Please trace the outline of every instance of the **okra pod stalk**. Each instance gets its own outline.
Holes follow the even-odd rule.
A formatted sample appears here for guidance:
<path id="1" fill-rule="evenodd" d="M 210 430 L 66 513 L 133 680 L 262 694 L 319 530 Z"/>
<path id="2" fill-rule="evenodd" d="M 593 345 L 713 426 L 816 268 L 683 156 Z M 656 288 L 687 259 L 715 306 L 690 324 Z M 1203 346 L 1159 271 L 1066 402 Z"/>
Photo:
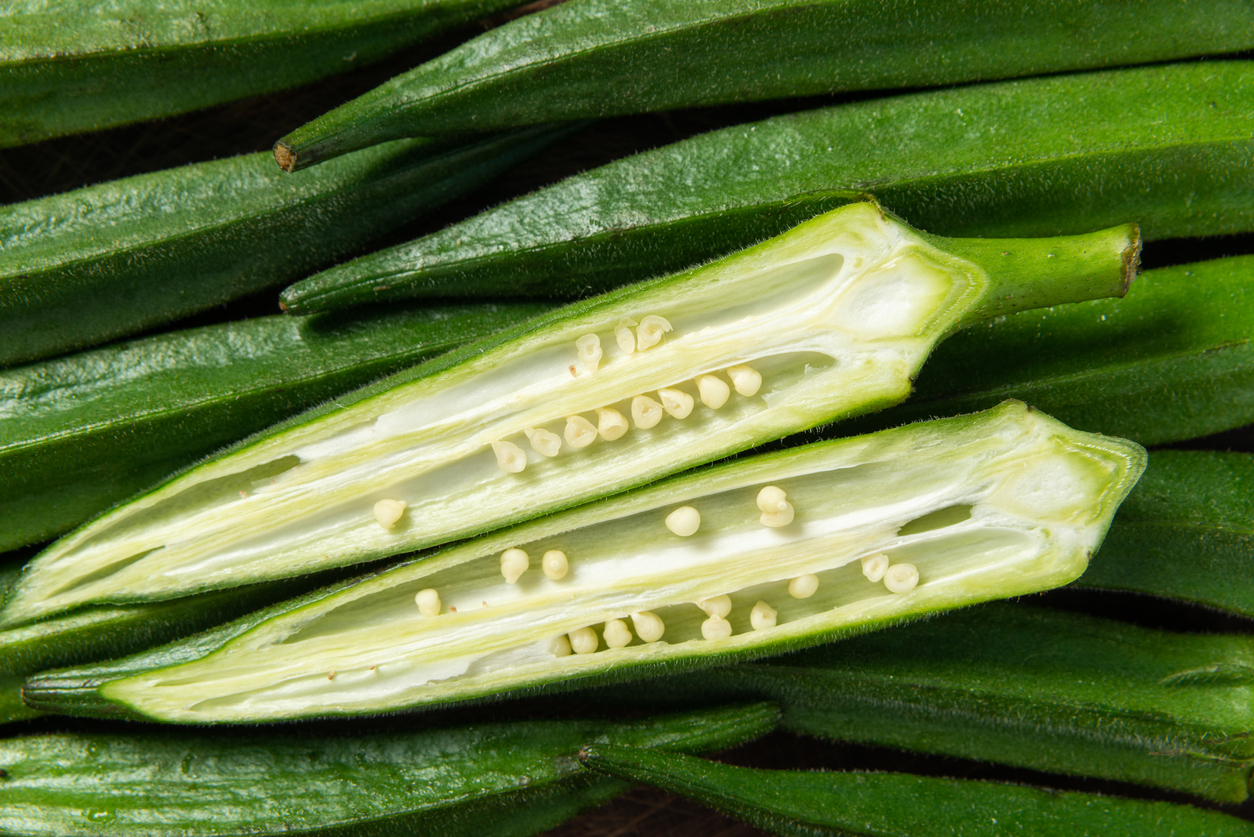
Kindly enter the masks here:
<path id="1" fill-rule="evenodd" d="M 1040 837 L 1178 837 L 1185 834 L 1212 837 L 1245 837 L 1254 833 L 1254 825 L 1226 814 L 1183 805 L 987 782 L 915 776 L 909 774 L 801 772 L 733 767 L 693 757 L 606 744 L 588 746 L 580 755 L 581 762 L 594 770 L 629 781 L 645 783 L 680 794 L 775 834 L 796 837 L 823 835 L 848 837 L 1017 837 L 1026 833 Z"/>
<path id="2" fill-rule="evenodd" d="M 290 313 L 307 313 L 395 298 L 579 298 L 649 275 L 685 268 L 761 240 L 866 193 L 919 228 L 950 236 L 1036 236 L 1072 234 L 1136 219 L 1148 240 L 1254 231 L 1254 182 L 1246 175 L 1254 166 L 1254 62 L 1236 61 L 1130 69 L 927 92 L 802 112 L 719 130 L 590 170 L 407 244 L 363 256 L 292 285 L 281 296 Z"/>
<path id="3" fill-rule="evenodd" d="M 562 688 L 741 659 L 805 646 L 953 607 L 1055 587 L 1078 576 L 1143 466 L 1144 451 L 1131 443 L 1074 431 L 1014 401 L 990 412 L 735 461 L 521 525 L 274 607 L 189 640 L 116 662 L 39 675 L 28 681 L 22 696 L 35 709 L 87 715 L 136 717 L 178 723 L 253 722 L 316 716 L 369 714 L 494 696 L 522 688 Z"/>
<path id="4" fill-rule="evenodd" d="M 781 236 L 715 263 L 558 310 L 292 420 L 184 473 L 56 543 L 30 565 L 2 616 L 10 626 L 96 601 L 117 603 L 165 598 L 395 555 L 490 530 L 626 489 L 808 427 L 900 401 L 933 344 L 956 328 L 1023 307 L 1123 293 L 1139 250 L 1134 227 L 1057 239 L 944 239 L 921 235 L 867 203 L 834 210 Z"/>
<path id="5" fill-rule="evenodd" d="M 725 0 L 715 3 L 656 0 L 633 5 L 607 0 L 572 0 L 490 31 L 291 132 L 275 146 L 276 161 L 289 171 L 383 141 L 402 137 L 458 134 L 586 118 L 855 90 L 931 86 L 1157 61 L 1254 47 L 1248 4 L 1239 0 L 1208 0 L 1185 7 L 1173 0 L 1055 0 L 1011 7 L 982 0 L 887 0 Z M 1083 27 L 1085 38 L 1076 39 L 1076 26 Z"/>

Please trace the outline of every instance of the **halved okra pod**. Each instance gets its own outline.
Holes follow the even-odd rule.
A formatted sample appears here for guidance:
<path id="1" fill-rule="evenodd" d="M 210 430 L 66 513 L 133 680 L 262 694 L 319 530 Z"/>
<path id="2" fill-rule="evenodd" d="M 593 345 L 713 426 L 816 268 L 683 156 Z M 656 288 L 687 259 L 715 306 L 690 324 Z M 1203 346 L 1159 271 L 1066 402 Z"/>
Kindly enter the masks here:
<path id="1" fill-rule="evenodd" d="M 1055 587 L 1078 577 L 1144 465 L 1144 450 L 1132 443 L 1072 430 L 1016 401 L 986 413 L 909 426 L 863 437 L 748 458 L 526 523 L 261 612 L 199 637 L 113 663 L 35 676 L 23 696 L 36 709 L 102 716 L 120 715 L 183 723 L 250 722 L 315 716 L 375 713 L 490 696 L 525 687 L 636 677 L 668 668 L 692 667 L 796 648 L 941 610 Z"/>
<path id="2" fill-rule="evenodd" d="M 872 205 L 859 203 L 811 220 L 788 234 L 706 266 L 561 309 L 291 421 L 183 474 L 56 543 L 30 565 L 1 615 L 10 626 L 100 600 L 117 603 L 166 598 L 380 558 L 464 537 L 604 496 L 814 425 L 901 401 L 934 343 L 958 327 L 1027 307 L 1122 294 L 1133 273 L 1138 246 L 1134 227 L 1056 239 L 942 239 L 917 233 Z"/>

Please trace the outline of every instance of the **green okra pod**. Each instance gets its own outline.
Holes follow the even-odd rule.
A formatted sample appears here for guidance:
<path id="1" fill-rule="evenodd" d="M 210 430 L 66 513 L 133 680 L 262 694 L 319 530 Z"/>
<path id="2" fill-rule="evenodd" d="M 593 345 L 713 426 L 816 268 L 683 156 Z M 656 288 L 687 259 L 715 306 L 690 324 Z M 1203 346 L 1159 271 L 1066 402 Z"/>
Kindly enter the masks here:
<path id="1" fill-rule="evenodd" d="M 282 294 L 289 312 L 306 313 L 393 298 L 581 297 L 646 276 L 686 267 L 744 247 L 862 194 L 869 194 L 916 226 L 944 236 L 1034 236 L 1070 234 L 1136 219 L 1148 240 L 1254 231 L 1254 68 L 1254 62 L 1234 61 L 1130 69 L 920 93 L 797 113 L 719 130 L 590 170 L 409 243 L 364 256 L 297 283 Z"/>
<path id="2" fill-rule="evenodd" d="M 629 781 L 645 783 L 683 795 L 775 834 L 790 837 L 829 835 L 844 837 L 1044 837 L 1180 837 L 1185 834 L 1212 837 L 1245 837 L 1254 833 L 1254 824 L 1220 812 L 1182 805 L 996 783 L 887 773 L 841 773 L 764 770 L 724 765 L 693 757 L 608 744 L 588 746 L 579 757 L 588 768 Z"/>
<path id="3" fill-rule="evenodd" d="M 1056 239 L 946 239 L 920 235 L 871 204 L 856 204 L 818 217 L 781 236 L 712 264 L 552 312 L 283 424 L 155 488 L 58 542 L 30 565 L 2 617 L 11 626 L 96 601 L 119 603 L 164 598 L 381 558 L 472 535 L 595 499 L 802 429 L 902 400 L 932 345 L 958 327 L 1024 307 L 1121 294 L 1133 273 L 1138 245 L 1134 227 Z"/>
<path id="4" fill-rule="evenodd" d="M 274 149 L 281 167 L 292 170 L 383 141 L 404 137 L 461 134 L 558 121 L 853 90 L 932 86 L 1164 60 L 1254 47 L 1249 5 L 1241 0 L 1206 0 L 1185 6 L 1174 0 L 1050 0 L 1014 6 L 980 0 L 731 0 L 714 3 L 663 0 L 626 4 L 612 0 L 574 0 L 508 23 L 394 79 L 283 137 Z"/>

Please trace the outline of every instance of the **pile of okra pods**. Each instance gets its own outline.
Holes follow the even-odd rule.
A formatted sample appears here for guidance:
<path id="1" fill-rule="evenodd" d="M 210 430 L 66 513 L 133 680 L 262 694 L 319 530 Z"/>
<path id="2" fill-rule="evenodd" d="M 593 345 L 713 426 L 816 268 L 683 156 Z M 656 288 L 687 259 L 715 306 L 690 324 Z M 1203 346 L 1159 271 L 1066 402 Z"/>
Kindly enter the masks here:
<path id="1" fill-rule="evenodd" d="M 519 8 L 500 0 L 18 1 L 0 9 L 0 835 L 118 835 L 818 835 L 1254 835 L 1254 7 L 1249 0 L 550 0 Z"/>

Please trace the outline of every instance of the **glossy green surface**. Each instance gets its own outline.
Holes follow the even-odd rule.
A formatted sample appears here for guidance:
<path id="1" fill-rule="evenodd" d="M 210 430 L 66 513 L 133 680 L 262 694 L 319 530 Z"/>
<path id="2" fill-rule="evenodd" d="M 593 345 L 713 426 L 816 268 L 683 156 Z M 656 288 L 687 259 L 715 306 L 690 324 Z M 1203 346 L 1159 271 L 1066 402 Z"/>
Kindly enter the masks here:
<path id="1" fill-rule="evenodd" d="M 940 234 L 959 236 L 1035 236 L 1068 234 L 1135 219 L 1148 240 L 1254 230 L 1254 62 L 1235 61 L 1155 67 L 1028 80 L 908 95 L 803 112 L 713 132 L 596 168 L 407 244 L 361 257 L 298 283 L 282 294 L 292 312 L 311 312 L 395 297 L 452 298 L 527 296 L 570 299 L 723 255 L 851 199 L 851 193 L 868 193 L 918 227 Z"/>
<path id="2" fill-rule="evenodd" d="M 0 551 L 57 536 L 200 458 L 298 412 L 473 339 L 514 325 L 547 309 L 543 305 L 516 304 L 390 310 L 359 317 L 333 315 L 301 321 L 279 315 L 168 333 L 0 372 Z"/>
<path id="3" fill-rule="evenodd" d="M 1024 786 L 886 773 L 838 773 L 761 770 L 723 765 L 696 758 L 612 745 L 593 745 L 580 754 L 582 762 L 593 769 L 630 781 L 646 783 L 683 795 L 775 834 L 802 837 L 830 835 L 845 837 L 1196 837 L 1234 837 L 1254 834 L 1254 825 L 1222 813 L 1176 804 L 1041 789 Z"/>
<path id="4" fill-rule="evenodd" d="M 1014 5 L 977 0 L 723 0 L 717 3 L 670 0 L 624 3 L 613 0 L 575 0 L 501 26 L 301 127 L 281 139 L 275 154 L 296 168 L 383 141 L 410 136 L 460 134 L 557 121 L 852 90 L 932 86 L 1164 60 L 1254 47 L 1249 5 L 1243 0 L 1206 0 L 1185 5 L 1173 0 L 1050 0 Z"/>
<path id="5" fill-rule="evenodd" d="M 378 0 L 310 3 L 279 0 L 177 0 L 156 4 L 142 0 L 50 0 L 20 0 L 0 6 L 0 99 L 6 117 L 0 123 L 0 148 L 161 117 L 298 85 L 373 62 L 415 42 L 515 4 L 510 0 Z"/>

